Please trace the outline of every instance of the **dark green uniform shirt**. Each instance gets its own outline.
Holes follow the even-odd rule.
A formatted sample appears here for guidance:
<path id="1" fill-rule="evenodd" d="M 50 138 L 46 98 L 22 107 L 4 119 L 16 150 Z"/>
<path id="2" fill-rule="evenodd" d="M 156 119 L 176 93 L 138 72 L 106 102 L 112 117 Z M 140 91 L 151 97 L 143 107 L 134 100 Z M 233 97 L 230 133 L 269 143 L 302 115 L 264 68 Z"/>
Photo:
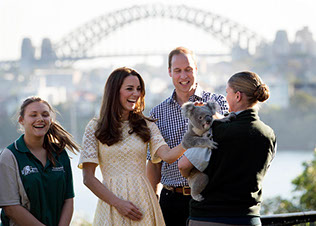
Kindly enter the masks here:
<path id="1" fill-rule="evenodd" d="M 45 166 L 33 155 L 27 147 L 23 139 L 24 135 L 23 135 L 12 144 L 7 147 L 14 155 L 18 164 L 19 174 L 23 184 L 24 189 L 30 202 L 30 210 L 31 214 L 44 224 L 50 226 L 54 226 L 58 224 L 63 206 L 65 200 L 74 197 L 72 174 L 70 162 L 67 152 L 65 150 L 58 156 L 54 151 L 53 153 L 55 160 L 55 166 L 48 158 Z M 1 218 L 3 223 L 7 222 L 8 219 L 5 215 L 4 211 L 2 209 Z M 6 175 L 2 172 L 1 176 Z M 9 199 L 6 203 L 10 203 Z"/>

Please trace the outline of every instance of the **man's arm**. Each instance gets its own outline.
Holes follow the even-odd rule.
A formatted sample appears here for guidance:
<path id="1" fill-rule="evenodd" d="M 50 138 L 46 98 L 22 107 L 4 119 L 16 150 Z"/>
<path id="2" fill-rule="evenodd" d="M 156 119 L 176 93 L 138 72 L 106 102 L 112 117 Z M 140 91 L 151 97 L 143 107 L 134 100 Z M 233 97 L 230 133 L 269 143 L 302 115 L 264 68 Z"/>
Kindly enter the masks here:
<path id="1" fill-rule="evenodd" d="M 191 170 L 195 167 L 193 165 L 184 154 L 181 159 L 178 162 L 178 167 L 183 177 L 187 178 L 190 174 Z"/>
<path id="2" fill-rule="evenodd" d="M 219 112 L 222 116 L 223 115 L 226 113 L 228 113 L 228 109 L 229 109 L 228 103 L 225 97 L 226 96 L 224 96 L 220 94 L 219 94 L 216 99 L 216 101 L 219 105 L 220 107 Z"/>
<path id="3" fill-rule="evenodd" d="M 162 165 L 161 161 L 160 163 L 153 164 L 150 160 L 147 163 L 146 170 L 146 174 L 153 188 L 155 193 L 157 194 L 158 190 L 158 184 L 160 183 L 161 175 L 161 169 Z"/>

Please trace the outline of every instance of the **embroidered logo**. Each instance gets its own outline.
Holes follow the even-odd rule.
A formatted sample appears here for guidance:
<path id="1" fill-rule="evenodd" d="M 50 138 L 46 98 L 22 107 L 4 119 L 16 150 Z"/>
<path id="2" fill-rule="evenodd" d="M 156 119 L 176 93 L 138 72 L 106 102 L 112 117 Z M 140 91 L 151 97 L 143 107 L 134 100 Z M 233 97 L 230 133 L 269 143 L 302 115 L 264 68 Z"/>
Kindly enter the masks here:
<path id="1" fill-rule="evenodd" d="M 64 171 L 64 167 L 62 166 L 60 167 L 52 167 L 52 171 Z"/>
<path id="2" fill-rule="evenodd" d="M 32 173 L 38 173 L 38 169 L 35 167 L 29 166 L 25 166 L 21 172 L 23 176 L 24 174 L 24 176 L 28 175 Z"/>

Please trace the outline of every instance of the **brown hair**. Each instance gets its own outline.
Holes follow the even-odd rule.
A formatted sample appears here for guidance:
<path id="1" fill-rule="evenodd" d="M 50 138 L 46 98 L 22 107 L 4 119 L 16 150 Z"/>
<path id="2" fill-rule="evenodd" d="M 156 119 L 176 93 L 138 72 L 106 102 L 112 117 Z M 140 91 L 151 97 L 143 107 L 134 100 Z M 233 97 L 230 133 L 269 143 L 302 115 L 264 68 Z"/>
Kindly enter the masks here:
<path id="1" fill-rule="evenodd" d="M 23 118 L 25 114 L 25 110 L 28 105 L 35 102 L 43 103 L 47 105 L 49 109 L 52 114 L 52 119 L 50 127 L 47 133 L 45 134 L 43 147 L 48 153 L 48 158 L 55 166 L 55 161 L 53 155 L 52 156 L 52 151 L 56 153 L 58 155 L 66 148 L 72 152 L 76 154 L 75 150 L 76 151 L 79 152 L 79 147 L 74 140 L 71 134 L 66 131 L 55 119 L 55 116 L 56 112 L 48 102 L 44 100 L 39 97 L 29 97 L 23 102 L 20 108 L 19 115 L 19 116 Z"/>
<path id="2" fill-rule="evenodd" d="M 193 51 L 189 50 L 188 48 L 182 47 L 178 47 L 174 49 L 169 53 L 168 60 L 168 68 L 171 68 L 172 64 L 172 58 L 174 55 L 183 54 L 187 55 L 191 55 L 194 61 L 194 62 L 196 66 L 196 57 Z"/>
<path id="3" fill-rule="evenodd" d="M 120 116 L 123 109 L 120 102 L 120 89 L 122 85 L 125 78 L 129 76 L 137 76 L 139 80 L 141 88 L 141 95 L 136 104 L 134 111 L 130 113 L 129 117 L 129 121 L 131 128 L 129 132 L 131 135 L 134 131 L 139 137 L 141 137 L 144 142 L 148 142 L 150 138 L 150 130 L 147 126 L 145 119 L 151 121 L 155 121 L 146 117 L 142 113 L 145 107 L 145 85 L 143 80 L 139 73 L 134 70 L 130 68 L 125 67 L 121 67 L 113 71 L 108 78 L 104 88 L 104 92 L 101 106 L 99 118 L 97 120 L 97 125 L 95 133 L 96 138 L 102 143 L 110 146 L 122 140 L 121 131 L 121 122 Z"/>
<path id="4" fill-rule="evenodd" d="M 243 93 L 245 93 L 248 98 L 248 101 L 250 105 L 254 105 L 255 104 L 259 101 L 259 102 L 263 102 L 267 100 L 270 97 L 269 88 L 266 84 L 263 84 L 260 78 L 256 73 L 248 71 L 243 71 L 235 74 L 229 79 L 228 83 L 231 88 L 236 92 L 239 91 Z"/>

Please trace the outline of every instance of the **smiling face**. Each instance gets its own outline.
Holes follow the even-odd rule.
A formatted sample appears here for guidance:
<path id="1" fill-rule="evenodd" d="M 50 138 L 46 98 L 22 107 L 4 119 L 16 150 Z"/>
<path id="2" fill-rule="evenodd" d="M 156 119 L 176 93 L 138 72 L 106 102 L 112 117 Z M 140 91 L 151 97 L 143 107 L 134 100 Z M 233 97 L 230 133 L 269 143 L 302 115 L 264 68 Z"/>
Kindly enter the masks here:
<path id="1" fill-rule="evenodd" d="M 194 60 L 192 56 L 193 55 L 180 53 L 173 56 L 171 62 L 171 66 L 169 69 L 169 74 L 173 81 L 176 91 L 182 93 L 186 94 L 192 92 L 192 95 L 196 87 L 197 79 L 197 68 Z"/>
<path id="2" fill-rule="evenodd" d="M 45 135 L 48 131 L 50 127 L 51 121 L 52 121 L 50 108 L 44 103 L 40 102 L 33 102 L 26 106 L 25 110 L 23 115 L 19 117 L 19 122 L 24 128 L 25 132 L 25 136 L 28 137 L 44 138 Z"/>
<path id="3" fill-rule="evenodd" d="M 124 80 L 120 89 L 120 103 L 122 107 L 122 115 L 121 115 L 123 120 L 128 120 L 129 114 L 129 113 L 135 109 L 137 101 L 138 101 L 141 95 L 141 91 L 142 89 L 138 77 L 133 75 L 128 75 Z"/>

